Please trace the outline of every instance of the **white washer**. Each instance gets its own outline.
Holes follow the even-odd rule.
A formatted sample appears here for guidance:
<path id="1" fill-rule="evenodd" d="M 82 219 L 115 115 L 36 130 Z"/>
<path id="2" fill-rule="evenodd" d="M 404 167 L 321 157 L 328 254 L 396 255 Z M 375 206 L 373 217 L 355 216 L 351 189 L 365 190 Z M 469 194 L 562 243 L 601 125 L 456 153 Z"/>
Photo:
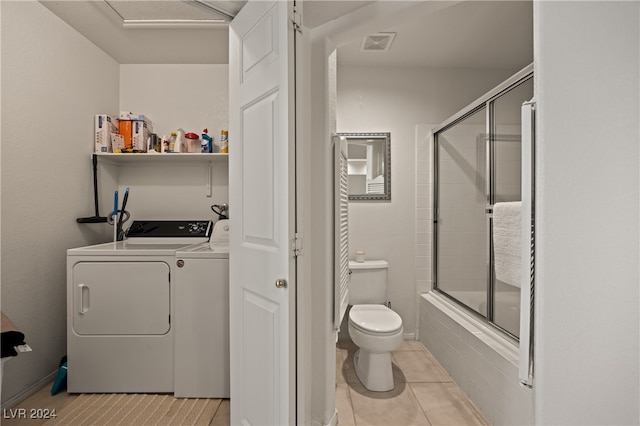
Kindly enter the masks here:
<path id="1" fill-rule="evenodd" d="M 133 236 L 124 241 L 70 249 L 67 253 L 67 343 L 68 369 L 67 390 L 72 393 L 159 392 L 174 392 L 175 286 L 175 254 L 176 250 L 209 240 L 211 221 L 135 221 L 128 232 Z"/>
<path id="2" fill-rule="evenodd" d="M 205 243 L 181 249 L 176 252 L 175 337 L 174 396 L 179 397 L 212 398 L 230 398 L 229 347 L 229 275 L 228 220 L 221 220 L 216 223 L 211 238 L 211 243 Z"/>

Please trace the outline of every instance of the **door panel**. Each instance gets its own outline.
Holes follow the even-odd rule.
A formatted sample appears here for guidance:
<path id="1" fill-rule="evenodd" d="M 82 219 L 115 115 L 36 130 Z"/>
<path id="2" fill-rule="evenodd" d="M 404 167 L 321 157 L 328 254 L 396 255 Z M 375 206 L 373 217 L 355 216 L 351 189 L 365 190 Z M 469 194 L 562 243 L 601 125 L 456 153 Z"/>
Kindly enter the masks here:
<path id="1" fill-rule="evenodd" d="M 267 391 L 260 386 L 255 386 L 256 383 L 267 384 L 277 383 L 281 372 L 279 362 L 280 354 L 278 342 L 280 311 L 278 304 L 258 294 L 248 291 L 243 291 L 243 310 L 245 317 L 243 336 L 243 347 L 253 349 L 244 351 L 242 362 L 244 366 L 242 390 L 242 401 L 252 401 L 252 404 L 245 405 L 245 418 L 250 424 L 261 425 L 265 418 L 272 419 L 277 419 L 277 410 L 281 403 L 279 393 Z M 252 348 L 261 348 L 256 351 Z"/>
<path id="2" fill-rule="evenodd" d="M 295 232 L 294 210 L 295 202 L 295 176 L 294 32 L 289 22 L 293 3 L 277 1 L 249 1 L 230 25 L 230 151 L 230 202 L 235 212 L 230 233 L 230 318 L 231 376 L 231 424 L 295 424 L 295 258 L 289 247 Z"/>
<path id="3" fill-rule="evenodd" d="M 276 118 L 277 120 L 278 97 L 277 93 L 270 93 L 248 105 L 241 112 L 242 137 L 249 141 L 261 141 L 252 145 L 251 149 L 245 149 L 242 154 L 243 208 L 242 212 L 243 224 L 243 241 L 269 247 L 277 246 L 274 218 L 275 193 L 274 182 L 274 138 L 273 129 L 277 127 Z"/>
<path id="4" fill-rule="evenodd" d="M 487 236 L 487 218 L 485 209 L 487 204 L 486 145 L 486 108 L 483 107 L 456 125 L 438 134 L 436 142 L 438 167 L 437 191 L 438 209 L 437 234 L 437 288 L 485 317 L 487 313 L 487 287 L 489 258 Z"/>
<path id="5" fill-rule="evenodd" d="M 522 153 L 521 122 L 520 105 L 533 96 L 533 78 L 530 78 L 492 101 L 492 118 L 493 130 L 492 139 L 494 155 L 492 167 L 494 186 L 492 187 L 494 203 L 521 201 L 521 180 L 522 172 L 521 161 Z M 520 327 L 520 288 L 512 284 L 504 283 L 493 273 L 492 297 L 493 315 L 492 319 L 494 323 L 514 336 L 519 337 Z"/>
<path id="6" fill-rule="evenodd" d="M 82 335 L 162 335 L 170 330 L 170 297 L 169 266 L 163 262 L 81 262 L 73 266 L 73 328 L 76 333 Z"/>

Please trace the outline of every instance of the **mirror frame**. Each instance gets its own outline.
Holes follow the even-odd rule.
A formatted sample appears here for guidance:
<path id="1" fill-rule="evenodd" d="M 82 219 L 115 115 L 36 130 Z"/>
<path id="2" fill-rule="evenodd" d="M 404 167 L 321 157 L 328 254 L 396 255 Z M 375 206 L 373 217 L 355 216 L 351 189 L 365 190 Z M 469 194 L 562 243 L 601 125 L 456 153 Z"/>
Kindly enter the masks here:
<path id="1" fill-rule="evenodd" d="M 390 132 L 381 132 L 379 133 L 338 133 L 338 135 L 346 138 L 348 143 L 352 140 L 369 139 L 384 139 L 384 153 L 385 157 L 384 162 L 384 194 L 349 194 L 348 197 L 350 201 L 372 201 L 391 200 L 391 161 L 390 138 Z"/>

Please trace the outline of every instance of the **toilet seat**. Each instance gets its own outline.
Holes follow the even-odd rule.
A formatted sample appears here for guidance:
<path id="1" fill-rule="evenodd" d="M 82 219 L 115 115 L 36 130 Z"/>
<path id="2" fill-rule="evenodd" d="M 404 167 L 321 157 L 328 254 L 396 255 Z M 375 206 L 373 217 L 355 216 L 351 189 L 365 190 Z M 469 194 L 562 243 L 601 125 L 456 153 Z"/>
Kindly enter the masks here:
<path id="1" fill-rule="evenodd" d="M 351 325 L 359 331 L 366 334 L 378 336 L 391 335 L 395 334 L 402 329 L 402 319 L 396 312 L 383 305 L 356 305 L 351 308 L 349 315 L 349 321 Z"/>

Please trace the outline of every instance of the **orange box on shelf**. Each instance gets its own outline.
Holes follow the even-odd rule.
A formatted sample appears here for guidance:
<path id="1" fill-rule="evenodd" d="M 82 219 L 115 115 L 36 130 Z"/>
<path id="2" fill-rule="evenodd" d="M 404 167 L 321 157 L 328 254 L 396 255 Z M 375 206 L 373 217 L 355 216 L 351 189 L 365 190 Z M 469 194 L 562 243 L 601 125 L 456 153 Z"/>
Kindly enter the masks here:
<path id="1" fill-rule="evenodd" d="M 125 149 L 132 149 L 133 120 L 119 120 L 118 133 L 123 136 Z"/>

